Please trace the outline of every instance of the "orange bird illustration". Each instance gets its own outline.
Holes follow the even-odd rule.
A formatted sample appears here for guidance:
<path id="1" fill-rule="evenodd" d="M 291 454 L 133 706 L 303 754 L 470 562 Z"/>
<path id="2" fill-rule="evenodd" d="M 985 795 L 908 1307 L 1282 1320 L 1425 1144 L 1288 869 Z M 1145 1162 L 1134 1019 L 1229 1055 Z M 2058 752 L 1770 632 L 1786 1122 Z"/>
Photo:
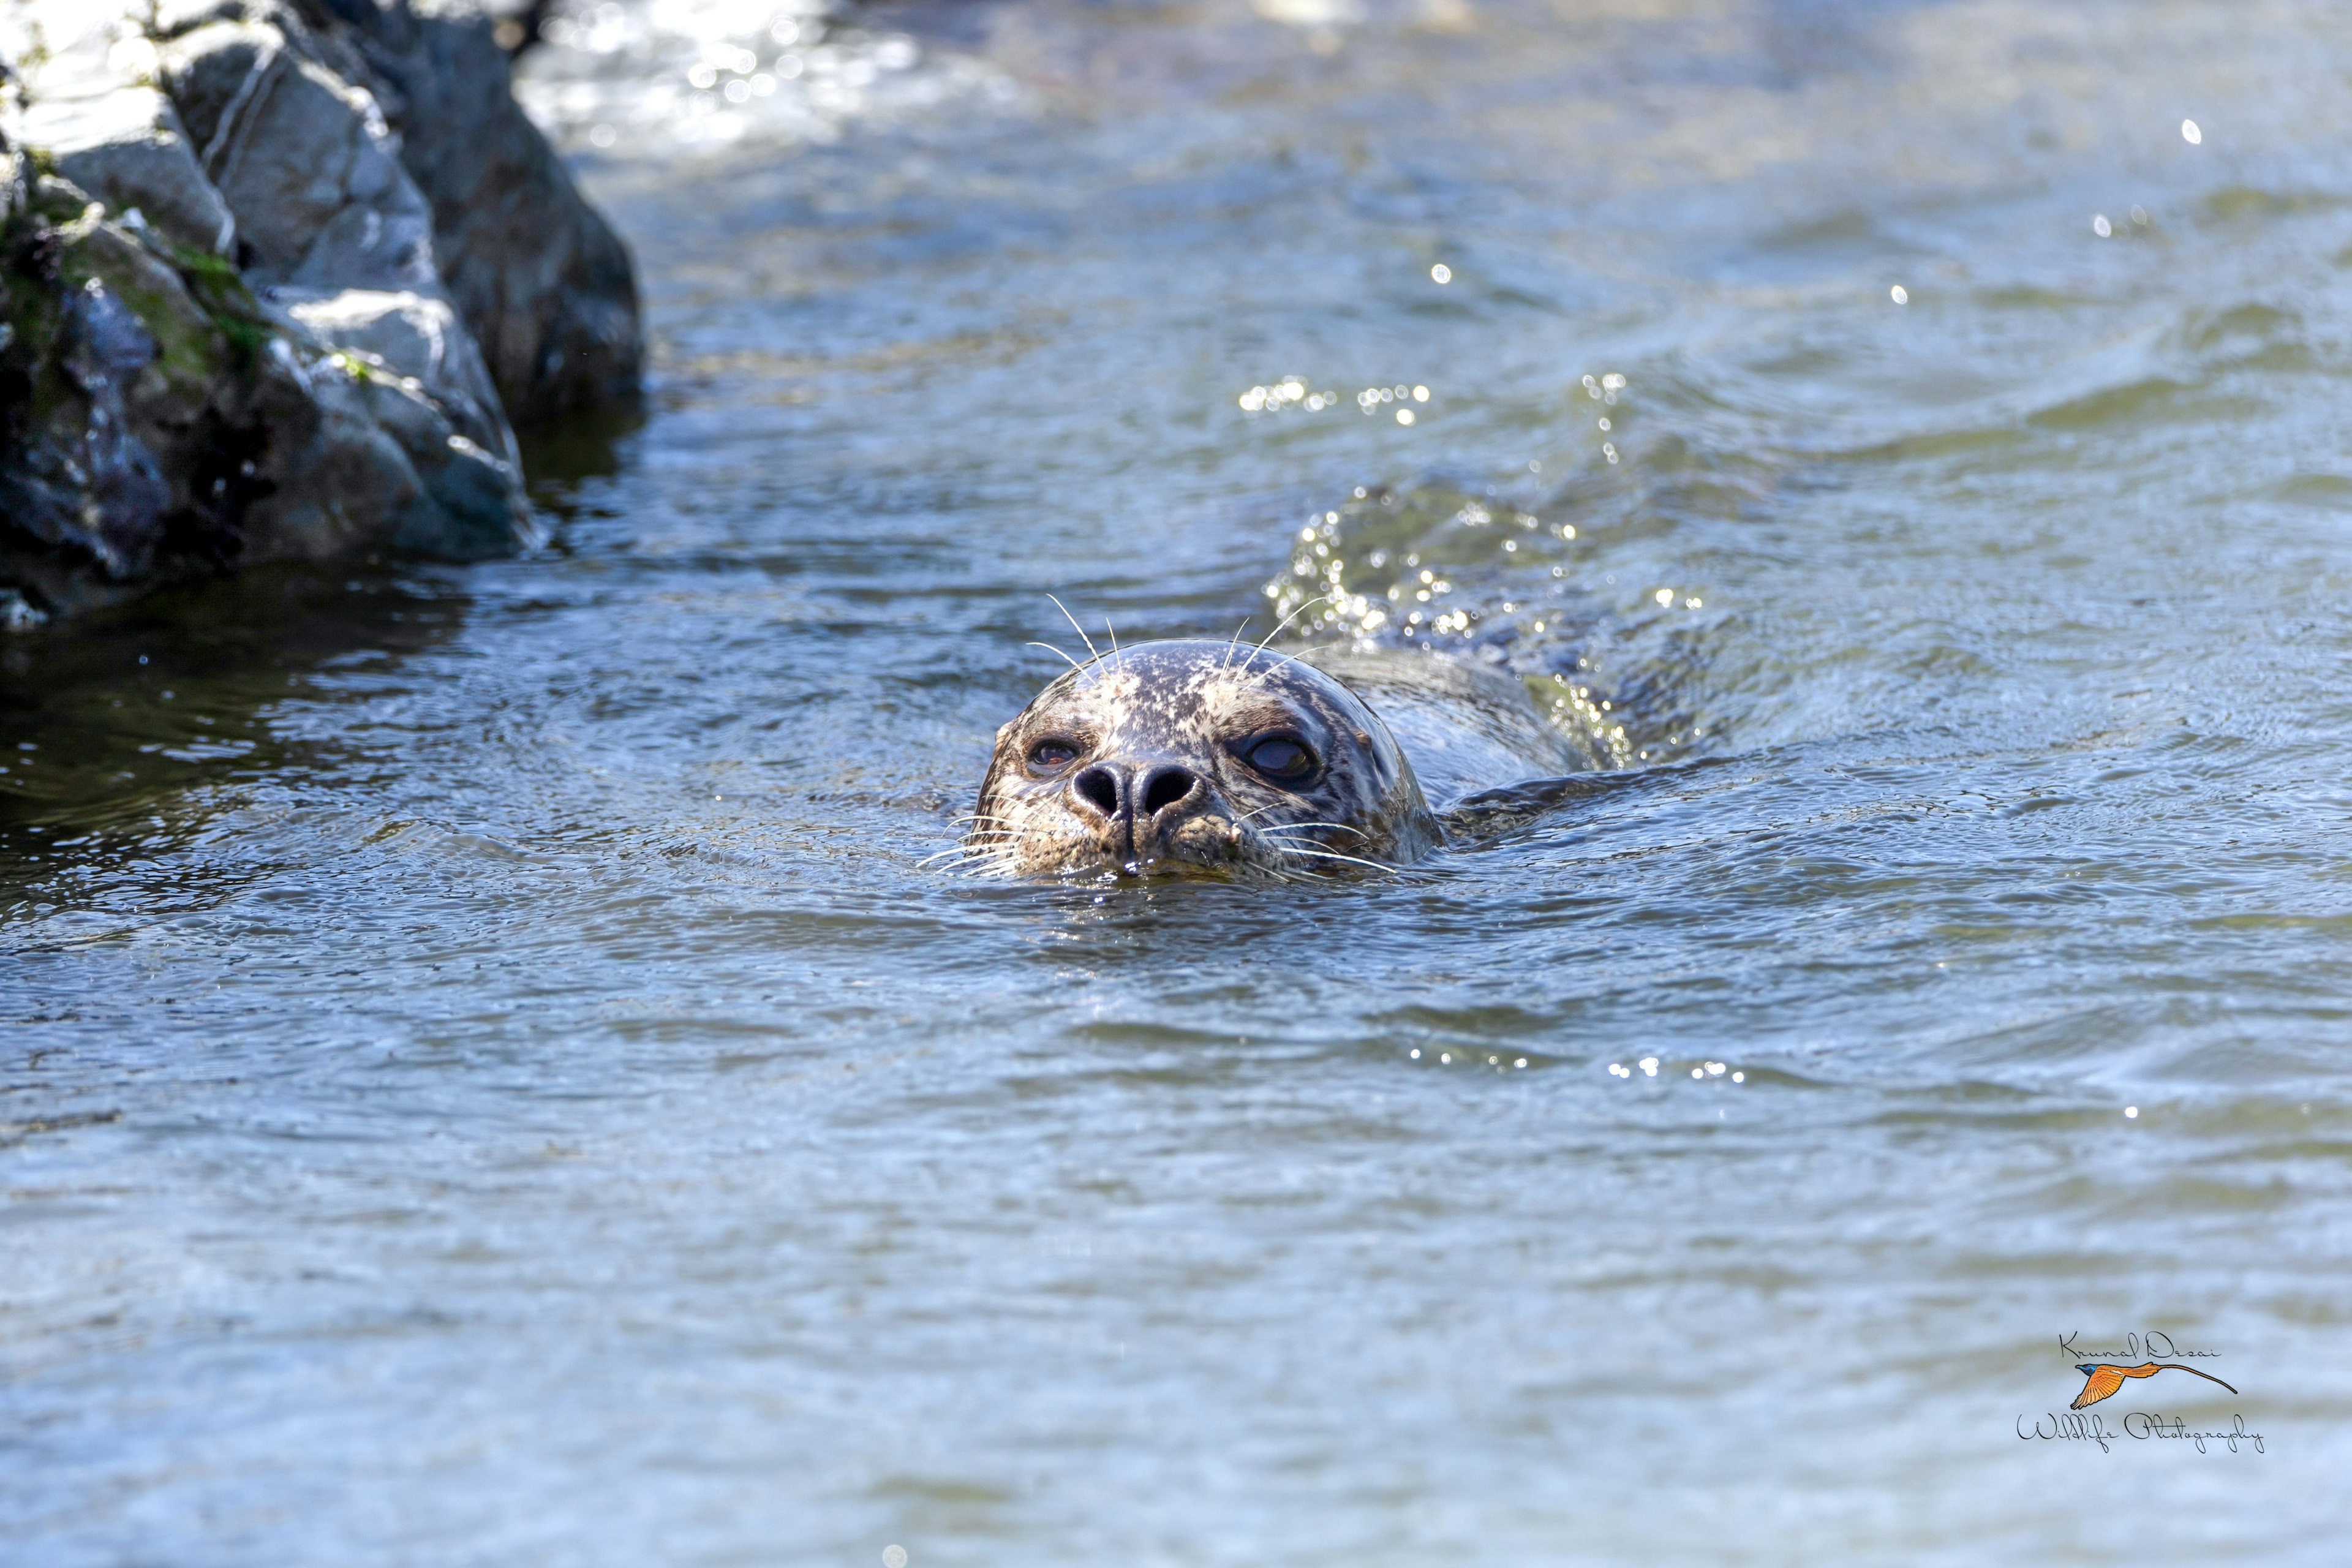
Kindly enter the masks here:
<path id="1" fill-rule="evenodd" d="M 2161 1363 L 2151 1362 L 2130 1367 L 2095 1363 L 2078 1363 L 2076 1370 L 2086 1375 L 2086 1384 L 2069 1407 L 2076 1411 L 2106 1399 L 2121 1389 L 2126 1379 L 2143 1379 L 2167 1369 L 2187 1371 L 2218 1384 L 2235 1394 L 2237 1391 L 2224 1381 L 2192 1367 L 2179 1363 Z"/>

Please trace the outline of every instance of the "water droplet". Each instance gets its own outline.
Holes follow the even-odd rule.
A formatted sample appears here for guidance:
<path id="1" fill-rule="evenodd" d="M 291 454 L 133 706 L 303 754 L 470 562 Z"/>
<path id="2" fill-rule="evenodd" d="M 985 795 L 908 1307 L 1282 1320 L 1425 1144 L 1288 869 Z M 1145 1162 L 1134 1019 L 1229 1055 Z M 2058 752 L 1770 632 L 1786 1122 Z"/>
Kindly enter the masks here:
<path id="1" fill-rule="evenodd" d="M 1450 282 L 1453 276 L 1451 269 L 1445 264 L 1440 263 L 1433 266 L 1430 274 L 1433 281 L 1442 286 Z"/>
<path id="2" fill-rule="evenodd" d="M 2184 140 L 2192 145 L 2200 144 L 2202 139 L 2200 127 L 2193 120 L 2184 119 L 2180 127 L 2180 132 Z"/>
<path id="3" fill-rule="evenodd" d="M 1893 302 L 1898 305 L 1907 304 L 1909 297 L 1906 289 L 1898 283 L 1890 289 L 1890 297 Z"/>

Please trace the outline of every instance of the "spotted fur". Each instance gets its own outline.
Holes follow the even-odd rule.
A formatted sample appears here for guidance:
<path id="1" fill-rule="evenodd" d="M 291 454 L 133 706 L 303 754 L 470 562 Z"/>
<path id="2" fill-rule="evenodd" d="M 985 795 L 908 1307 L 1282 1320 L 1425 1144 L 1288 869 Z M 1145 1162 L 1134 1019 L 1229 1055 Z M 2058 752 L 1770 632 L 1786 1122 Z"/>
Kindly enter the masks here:
<path id="1" fill-rule="evenodd" d="M 1110 873 L 1284 878 L 1392 867 L 1417 859 L 1444 838 L 1409 761 L 1381 720 L 1335 677 L 1298 659 L 1242 644 L 1166 640 L 1102 655 L 1058 677 L 1000 731 L 961 857 L 974 868 L 1016 875 Z M 1312 776 L 1282 781 L 1250 764 L 1250 749 L 1271 737 L 1295 737 L 1317 760 Z M 1039 746 L 1068 748 L 1067 763 L 1039 763 Z"/>

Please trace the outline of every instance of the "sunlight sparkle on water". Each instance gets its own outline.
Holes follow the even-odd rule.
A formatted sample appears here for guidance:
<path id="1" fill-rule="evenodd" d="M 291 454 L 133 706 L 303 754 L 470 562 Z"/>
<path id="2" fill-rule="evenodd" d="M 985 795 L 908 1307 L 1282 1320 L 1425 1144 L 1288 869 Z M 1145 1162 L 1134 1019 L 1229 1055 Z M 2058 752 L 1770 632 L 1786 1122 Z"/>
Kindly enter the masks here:
<path id="1" fill-rule="evenodd" d="M 1285 377 L 1273 384 L 1254 385 L 1238 395 L 1237 404 L 1244 411 L 1254 414 L 1279 411 L 1293 405 L 1303 405 L 1308 412 L 1318 412 L 1339 402 L 1339 395 L 1333 392 L 1310 392 L 1305 381 L 1296 375 Z"/>

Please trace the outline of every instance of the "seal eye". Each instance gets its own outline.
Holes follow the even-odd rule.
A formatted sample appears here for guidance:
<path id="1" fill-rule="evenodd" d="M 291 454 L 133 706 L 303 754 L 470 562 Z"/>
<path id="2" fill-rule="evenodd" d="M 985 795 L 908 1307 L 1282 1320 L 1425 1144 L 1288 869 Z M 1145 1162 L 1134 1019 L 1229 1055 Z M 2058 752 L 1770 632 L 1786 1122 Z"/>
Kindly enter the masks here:
<path id="1" fill-rule="evenodd" d="M 1027 761 L 1032 769 L 1043 773 L 1057 772 L 1076 759 L 1077 748 L 1072 741 L 1059 737 L 1048 737 L 1034 743 L 1028 752 Z"/>
<path id="2" fill-rule="evenodd" d="M 1300 739 L 1285 733 L 1259 738 L 1244 745 L 1243 759 L 1257 773 L 1274 782 L 1289 784 L 1304 782 L 1316 771 L 1318 762 L 1314 752 Z"/>

